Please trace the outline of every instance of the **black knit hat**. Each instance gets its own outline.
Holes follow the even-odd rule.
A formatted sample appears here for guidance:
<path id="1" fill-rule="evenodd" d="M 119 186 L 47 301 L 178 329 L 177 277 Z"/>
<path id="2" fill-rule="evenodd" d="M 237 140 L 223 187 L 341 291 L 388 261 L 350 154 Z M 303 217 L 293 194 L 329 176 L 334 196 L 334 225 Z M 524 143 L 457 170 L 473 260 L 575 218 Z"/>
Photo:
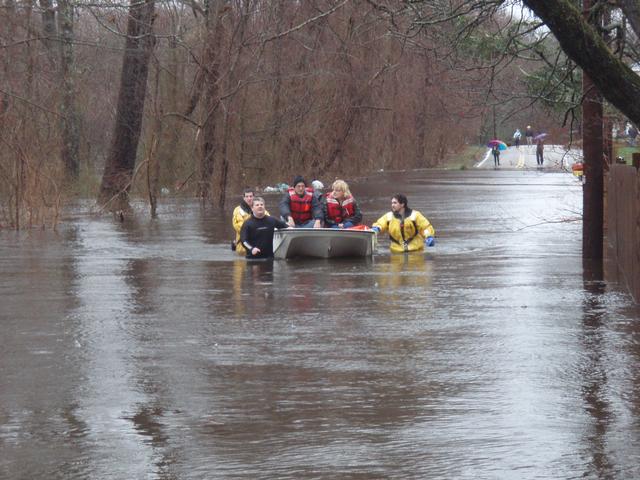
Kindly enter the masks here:
<path id="1" fill-rule="evenodd" d="M 294 177 L 292 185 L 294 188 L 297 184 L 302 182 L 306 186 L 307 184 L 303 176 L 298 175 Z"/>

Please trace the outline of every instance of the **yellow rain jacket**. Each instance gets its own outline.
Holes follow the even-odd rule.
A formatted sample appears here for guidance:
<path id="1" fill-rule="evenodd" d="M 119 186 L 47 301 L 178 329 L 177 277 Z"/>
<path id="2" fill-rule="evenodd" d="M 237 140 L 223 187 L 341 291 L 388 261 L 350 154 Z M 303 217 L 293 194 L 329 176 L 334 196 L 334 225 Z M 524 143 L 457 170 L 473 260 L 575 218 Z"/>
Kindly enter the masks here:
<path id="1" fill-rule="evenodd" d="M 246 211 L 247 206 L 244 202 L 240 205 L 239 205 L 234 209 L 232 217 L 232 224 L 234 229 L 236 233 L 235 239 L 236 251 L 237 255 L 246 256 L 246 250 L 240 241 L 240 232 L 243 225 L 246 220 L 251 217 L 252 213 L 250 209 Z M 265 215 L 269 215 L 269 211 L 265 211 Z"/>
<path id="2" fill-rule="evenodd" d="M 388 231 L 391 242 L 390 247 L 391 252 L 396 253 L 419 251 L 424 250 L 424 241 L 427 236 L 435 236 L 435 231 L 428 219 L 416 210 L 405 209 L 405 216 L 404 221 L 399 215 L 389 212 L 378 219 L 372 226 L 379 227 L 381 232 Z"/>

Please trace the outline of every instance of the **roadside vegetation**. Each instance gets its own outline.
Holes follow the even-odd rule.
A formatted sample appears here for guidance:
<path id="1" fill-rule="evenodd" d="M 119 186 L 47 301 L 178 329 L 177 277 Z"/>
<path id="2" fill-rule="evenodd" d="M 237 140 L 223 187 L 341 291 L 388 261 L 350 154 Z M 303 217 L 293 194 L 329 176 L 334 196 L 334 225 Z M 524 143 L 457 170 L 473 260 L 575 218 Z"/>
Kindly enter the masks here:
<path id="1" fill-rule="evenodd" d="M 487 147 L 484 145 L 466 145 L 463 149 L 456 153 L 451 155 L 446 163 L 445 168 L 457 170 L 465 170 L 473 168 L 473 166 L 483 159 L 487 151 Z"/>
<path id="2" fill-rule="evenodd" d="M 285 0 L 147 1 L 82 3 L 68 0 L 25 2 L 0 0 L 0 36 L 2 85 L 0 93 L 0 228 L 50 227 L 58 222 L 66 204 L 77 198 L 96 198 L 96 212 L 117 211 L 126 216 L 131 195 L 147 200 L 151 216 L 155 216 L 161 194 L 191 196 L 205 205 L 224 206 L 227 197 L 247 186 L 273 185 L 297 174 L 313 177 L 358 176 L 379 170 L 440 167 L 471 168 L 491 137 L 510 141 L 514 130 L 528 125 L 551 134 L 557 143 L 569 143 L 568 131 L 580 131 L 581 69 L 563 53 L 561 44 L 518 2 L 440 2 L 388 0 L 312 0 L 291 4 Z M 544 15 L 560 15 L 531 0 L 530 7 Z"/>

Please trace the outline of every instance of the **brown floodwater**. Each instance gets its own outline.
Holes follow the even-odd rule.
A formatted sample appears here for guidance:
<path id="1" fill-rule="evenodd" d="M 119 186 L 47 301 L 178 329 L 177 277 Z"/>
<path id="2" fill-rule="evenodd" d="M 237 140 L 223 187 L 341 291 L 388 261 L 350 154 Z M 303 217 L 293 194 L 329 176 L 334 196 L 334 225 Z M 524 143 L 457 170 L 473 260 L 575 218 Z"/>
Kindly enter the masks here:
<path id="1" fill-rule="evenodd" d="M 389 208 L 390 195 L 397 190 L 408 195 L 410 204 L 428 216 L 438 231 L 437 246 L 420 255 L 389 255 L 384 237 L 373 259 L 290 261 L 250 264 L 228 251 L 232 236 L 229 211 L 203 210 L 195 203 L 166 199 L 157 220 L 148 220 L 142 208 L 135 221 L 74 215 L 55 232 L 0 232 L 0 478 L 7 479 L 350 479 L 476 479 L 628 479 L 640 477 L 640 310 L 618 285 L 603 282 L 601 272 L 581 260 L 581 187 L 569 174 L 525 171 L 422 171 L 378 174 L 351 185 L 369 224 Z M 276 212 L 278 196 L 267 195 L 267 207 Z"/>

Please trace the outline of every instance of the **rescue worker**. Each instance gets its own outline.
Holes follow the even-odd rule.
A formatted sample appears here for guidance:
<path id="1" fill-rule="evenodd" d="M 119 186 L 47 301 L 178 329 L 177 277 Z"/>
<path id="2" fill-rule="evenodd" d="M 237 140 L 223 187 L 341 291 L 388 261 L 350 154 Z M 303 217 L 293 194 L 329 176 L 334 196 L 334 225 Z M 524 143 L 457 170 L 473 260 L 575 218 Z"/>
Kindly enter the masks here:
<path id="1" fill-rule="evenodd" d="M 355 199 L 350 192 L 348 185 L 344 180 L 335 180 L 332 185 L 332 191 L 326 194 L 323 204 L 324 224 L 326 228 L 349 228 L 360 224 L 362 220 L 362 215 Z"/>
<path id="2" fill-rule="evenodd" d="M 378 233 L 388 231 L 391 242 L 390 247 L 391 252 L 398 253 L 418 251 L 422 251 L 425 245 L 432 246 L 435 244 L 435 230 L 427 218 L 418 211 L 408 207 L 408 201 L 406 196 L 402 194 L 397 194 L 392 197 L 391 204 L 391 211 L 382 216 L 373 224 L 372 229 Z"/>
<path id="3" fill-rule="evenodd" d="M 240 233 L 242 226 L 247 219 L 251 217 L 252 211 L 252 203 L 254 196 L 254 190 L 248 188 L 243 191 L 243 199 L 239 205 L 234 210 L 232 216 L 232 225 L 236 234 L 231 248 L 239 255 L 245 255 L 246 251 L 240 241 Z M 268 211 L 265 211 L 266 215 L 270 215 Z"/>
<path id="4" fill-rule="evenodd" d="M 279 204 L 279 208 L 282 219 L 288 223 L 290 227 L 303 228 L 321 228 L 322 208 L 318 199 L 313 193 L 313 189 L 307 187 L 306 182 L 302 176 L 295 176 L 293 183 L 293 187 L 288 189 Z"/>
<path id="5" fill-rule="evenodd" d="M 252 214 L 250 218 L 245 221 L 242 227 L 240 236 L 241 242 L 245 249 L 247 259 L 268 259 L 273 258 L 273 236 L 275 228 L 289 228 L 288 224 L 276 218 L 266 215 L 265 203 L 263 198 L 259 197 L 255 197 L 252 202 Z"/>

